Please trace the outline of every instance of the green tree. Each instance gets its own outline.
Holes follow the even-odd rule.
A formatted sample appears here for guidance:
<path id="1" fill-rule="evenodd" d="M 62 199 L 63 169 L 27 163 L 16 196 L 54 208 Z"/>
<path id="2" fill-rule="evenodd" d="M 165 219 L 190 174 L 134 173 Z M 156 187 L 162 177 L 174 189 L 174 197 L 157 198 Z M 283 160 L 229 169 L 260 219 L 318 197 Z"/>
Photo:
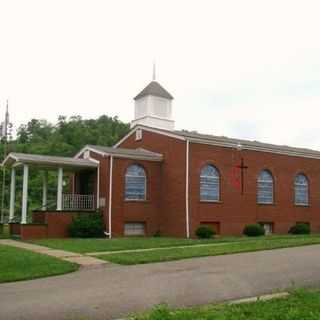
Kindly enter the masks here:
<path id="1" fill-rule="evenodd" d="M 8 143 L 8 152 L 18 152 L 36 154 L 63 156 L 73 156 L 83 147 L 88 144 L 107 146 L 112 146 L 129 132 L 129 124 L 121 122 L 117 117 L 110 117 L 105 114 L 96 119 L 82 119 L 81 116 L 73 116 L 69 118 L 63 116 L 59 116 L 57 123 L 53 124 L 45 120 L 37 119 L 32 119 L 26 124 L 21 125 L 18 129 L 16 139 Z M 30 172 L 29 189 L 29 211 L 41 206 L 41 185 L 42 187 L 41 176 L 42 173 L 31 168 Z M 55 196 L 56 186 L 56 173 L 52 171 L 49 175 L 49 195 Z M 17 175 L 16 211 L 18 215 L 21 202 L 21 176 Z M 6 212 L 9 205 L 10 174 L 7 169 L 6 175 L 5 202 Z M 4 144 L 0 144 L 0 156 L 2 162 L 4 153 Z M 0 175 L 0 181 L 2 181 L 3 170 Z M 0 187 L 0 195 L 2 188 L 2 184 Z"/>

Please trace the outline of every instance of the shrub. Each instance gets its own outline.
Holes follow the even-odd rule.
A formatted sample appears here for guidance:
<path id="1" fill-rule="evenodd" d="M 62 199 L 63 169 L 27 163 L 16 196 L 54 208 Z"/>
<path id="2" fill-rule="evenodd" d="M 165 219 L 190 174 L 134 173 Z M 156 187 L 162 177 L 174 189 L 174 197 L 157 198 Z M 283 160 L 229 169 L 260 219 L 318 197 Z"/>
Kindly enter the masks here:
<path id="1" fill-rule="evenodd" d="M 69 224 L 68 231 L 70 236 L 73 237 L 83 238 L 98 237 L 103 237 L 104 235 L 104 223 L 101 214 L 97 213 L 90 213 L 86 214 L 80 214 L 76 217 L 75 217 L 70 225 Z"/>
<path id="2" fill-rule="evenodd" d="M 297 223 L 297 224 L 291 227 L 289 231 L 290 234 L 296 234 L 294 235 L 305 234 L 310 234 L 310 228 L 309 224 L 305 223 Z"/>
<path id="3" fill-rule="evenodd" d="M 157 237 L 155 238 L 160 237 L 161 237 L 161 233 L 159 229 L 158 231 L 155 232 L 153 236 L 153 237 Z"/>
<path id="4" fill-rule="evenodd" d="M 248 224 L 250 225 L 246 225 L 243 231 L 243 234 L 250 237 L 256 237 L 265 235 L 265 231 L 263 227 L 259 224 Z"/>
<path id="5" fill-rule="evenodd" d="M 196 231 L 196 236 L 201 239 L 207 239 L 211 238 L 215 235 L 215 231 L 209 226 L 199 226 Z"/>

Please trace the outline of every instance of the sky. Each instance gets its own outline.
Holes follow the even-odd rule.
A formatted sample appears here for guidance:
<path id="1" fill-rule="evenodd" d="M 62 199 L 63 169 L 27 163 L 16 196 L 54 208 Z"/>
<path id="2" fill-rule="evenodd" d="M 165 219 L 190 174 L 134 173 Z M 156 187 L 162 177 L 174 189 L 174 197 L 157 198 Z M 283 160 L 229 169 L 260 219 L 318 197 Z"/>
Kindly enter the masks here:
<path id="1" fill-rule="evenodd" d="M 0 0 L 0 115 L 4 113 L 6 99 L 9 99 L 11 121 L 16 127 L 34 118 L 55 122 L 59 115 L 80 115 L 84 118 L 96 118 L 101 115 L 117 116 L 126 123 L 133 119 L 133 98 L 152 80 L 152 63 L 156 60 L 157 80 L 174 96 L 173 111 L 177 129 L 195 130 L 204 133 L 296 146 L 307 147 L 320 150 L 319 126 L 320 88 L 320 1 L 306 0 L 209 0 L 198 0 L 192 1 L 168 0 L 113 0 Z"/>

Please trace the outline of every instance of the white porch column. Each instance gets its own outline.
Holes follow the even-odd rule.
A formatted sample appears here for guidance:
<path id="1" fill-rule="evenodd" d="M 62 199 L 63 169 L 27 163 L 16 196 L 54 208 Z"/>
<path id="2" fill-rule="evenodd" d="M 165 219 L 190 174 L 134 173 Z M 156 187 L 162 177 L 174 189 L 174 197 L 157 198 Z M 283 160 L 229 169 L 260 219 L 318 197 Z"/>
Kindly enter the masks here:
<path id="1" fill-rule="evenodd" d="M 48 173 L 46 170 L 43 175 L 43 186 L 42 203 L 42 210 L 45 211 L 47 210 L 47 191 L 48 177 Z"/>
<path id="2" fill-rule="evenodd" d="M 23 182 L 22 201 L 22 209 L 21 222 L 22 224 L 26 224 L 27 222 L 27 210 L 28 192 L 28 184 L 29 170 L 29 166 L 25 164 L 23 167 Z"/>
<path id="3" fill-rule="evenodd" d="M 58 171 L 58 179 L 57 196 L 57 210 L 61 211 L 62 209 L 62 201 L 63 183 L 63 168 L 59 168 Z"/>
<path id="4" fill-rule="evenodd" d="M 11 178 L 10 195 L 10 201 L 9 218 L 9 222 L 10 222 L 14 219 L 15 207 L 15 197 L 16 179 L 16 173 L 15 168 L 12 168 L 11 171 Z"/>

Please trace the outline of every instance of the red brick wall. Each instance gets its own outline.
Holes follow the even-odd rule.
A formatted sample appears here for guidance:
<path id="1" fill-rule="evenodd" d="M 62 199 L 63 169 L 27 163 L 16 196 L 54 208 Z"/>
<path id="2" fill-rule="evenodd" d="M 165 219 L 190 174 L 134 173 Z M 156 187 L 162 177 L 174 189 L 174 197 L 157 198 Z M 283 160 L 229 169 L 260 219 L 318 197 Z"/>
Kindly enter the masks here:
<path id="1" fill-rule="evenodd" d="M 160 194 L 160 202 L 159 209 L 160 215 L 159 219 L 160 223 L 160 232 L 165 235 L 185 237 L 186 233 L 185 214 L 185 197 L 186 157 L 186 142 L 154 133 L 145 131 L 143 131 L 143 137 L 141 141 L 135 141 L 135 134 L 132 135 L 122 143 L 119 147 L 135 149 L 141 147 L 151 151 L 157 152 L 163 154 L 164 160 L 161 164 L 160 174 L 161 176 L 161 183 L 157 183 L 157 186 L 155 186 Z"/>
<path id="2" fill-rule="evenodd" d="M 127 222 L 144 222 L 146 226 L 146 235 L 154 235 L 160 229 L 159 216 L 160 218 L 161 174 L 161 164 L 157 162 L 139 160 L 135 161 L 127 159 L 114 158 L 113 163 L 112 201 L 112 232 L 113 236 L 122 236 L 124 232 L 124 224 Z M 126 168 L 132 164 L 138 164 L 144 167 L 147 177 L 147 197 L 146 201 L 126 201 L 124 195 L 125 184 L 124 186 Z M 108 220 L 109 204 L 109 178 L 110 158 L 107 156 L 103 156 L 97 153 L 91 152 L 90 156 L 100 162 L 100 197 L 105 199 L 105 206 L 100 208 L 104 216 L 107 233 L 109 230 Z"/>
<path id="3" fill-rule="evenodd" d="M 114 159 L 113 168 L 113 181 L 112 204 L 112 227 L 113 235 L 123 235 L 125 222 L 144 222 L 146 226 L 146 235 L 154 235 L 160 229 L 159 218 L 161 216 L 160 212 L 160 201 L 161 191 L 158 186 L 161 186 L 161 170 L 160 163 L 147 161 L 135 161 L 124 159 Z M 146 199 L 145 201 L 126 201 L 124 192 L 125 188 L 125 175 L 126 169 L 132 164 L 138 164 L 144 167 L 147 176 Z"/>
<path id="4" fill-rule="evenodd" d="M 320 172 L 318 168 L 320 161 L 315 159 L 288 156 L 269 153 L 244 150 L 240 152 L 234 149 L 200 144 L 190 143 L 190 224 L 191 236 L 200 223 L 219 223 L 220 234 L 241 234 L 245 224 L 259 222 L 274 222 L 274 233 L 287 233 L 289 228 L 297 222 L 310 222 L 312 231 L 320 232 Z M 126 148 L 136 148 L 140 147 L 164 154 L 164 160 L 161 166 L 161 184 L 157 184 L 160 194 L 160 228 L 162 233 L 166 235 L 185 236 L 185 142 L 151 132 L 143 131 L 143 137 L 141 141 L 135 141 L 135 134 L 127 138 L 120 146 Z M 201 167 L 207 163 L 211 163 L 216 166 L 221 175 L 221 203 L 200 203 L 199 179 Z M 262 169 L 268 169 L 272 172 L 274 179 L 274 195 L 275 203 L 271 205 L 259 205 L 256 201 L 256 194 L 257 176 Z M 294 205 L 294 194 L 293 183 L 295 175 L 300 172 L 306 174 L 309 180 L 310 194 L 310 207 L 299 207 Z M 239 163 L 242 156 L 248 168 L 245 173 L 244 182 L 244 196 L 239 189 L 234 187 L 231 181 L 232 168 Z"/>
<path id="5" fill-rule="evenodd" d="M 10 235 L 20 235 L 21 232 L 20 223 L 9 223 L 9 231 Z"/>
<path id="6" fill-rule="evenodd" d="M 82 213 L 72 212 L 59 212 L 54 211 L 50 212 L 34 212 L 33 215 L 33 226 L 37 226 L 37 224 L 44 225 L 46 229 L 46 238 L 61 238 L 68 237 L 68 227 L 72 221 L 75 216 Z M 25 224 L 21 226 L 26 226 Z"/>
<path id="7" fill-rule="evenodd" d="M 320 231 L 320 216 L 318 212 L 320 207 L 320 173 L 318 169 L 320 161 L 318 160 L 244 150 L 240 152 L 232 149 L 198 144 L 191 144 L 190 151 L 190 204 L 191 226 L 192 233 L 202 221 L 220 221 L 220 233 L 225 234 L 241 234 L 245 224 L 259 222 L 274 222 L 274 233 L 287 233 L 289 228 L 298 221 L 310 222 L 313 231 Z M 216 166 L 221 175 L 221 203 L 206 203 L 200 202 L 199 183 L 200 169 L 207 163 L 211 163 Z M 257 204 L 257 177 L 262 169 L 270 170 L 274 178 L 274 204 L 270 205 Z M 306 173 L 310 183 L 310 207 L 299 207 L 294 205 L 294 181 L 295 175 L 300 172 Z M 242 196 L 239 189 L 233 186 L 231 175 L 232 167 L 240 163 L 240 157 L 243 157 L 245 164 L 249 168 L 245 171 L 244 180 L 244 193 Z"/>
<path id="8" fill-rule="evenodd" d="M 20 229 L 21 227 L 21 233 L 20 235 L 22 240 L 41 239 L 47 238 L 47 225 L 43 224 L 21 224 Z"/>
<path id="9" fill-rule="evenodd" d="M 45 214 L 45 221 L 47 225 L 47 237 L 50 238 L 59 238 L 68 237 L 68 227 L 71 223 L 73 218 L 78 213 L 68 212 L 53 212 L 51 213 L 49 212 Z"/>

